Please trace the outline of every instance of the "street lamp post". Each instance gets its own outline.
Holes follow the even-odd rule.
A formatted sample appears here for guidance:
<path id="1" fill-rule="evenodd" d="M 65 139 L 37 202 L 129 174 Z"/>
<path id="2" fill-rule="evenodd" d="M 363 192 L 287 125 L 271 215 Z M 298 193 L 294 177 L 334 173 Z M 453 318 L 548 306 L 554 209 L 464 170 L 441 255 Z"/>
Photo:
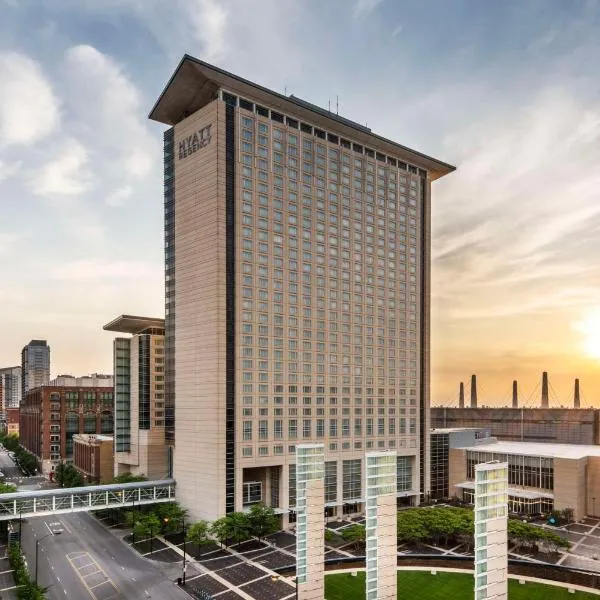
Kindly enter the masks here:
<path id="1" fill-rule="evenodd" d="M 185 523 L 185 519 L 184 517 L 182 521 L 183 529 L 184 540 L 183 543 L 183 574 L 182 581 L 185 586 L 186 576 L 186 538 L 187 536 Z"/>
<path id="2" fill-rule="evenodd" d="M 135 527 L 136 523 L 135 504 L 135 496 L 133 500 L 132 521 L 132 547 L 135 548 Z"/>
<path id="3" fill-rule="evenodd" d="M 40 542 L 47 538 L 51 536 L 60 534 L 61 533 L 60 529 L 55 532 L 49 533 L 42 537 L 43 538 L 36 539 L 35 552 L 35 584 L 37 587 L 38 580 L 39 546 Z"/>

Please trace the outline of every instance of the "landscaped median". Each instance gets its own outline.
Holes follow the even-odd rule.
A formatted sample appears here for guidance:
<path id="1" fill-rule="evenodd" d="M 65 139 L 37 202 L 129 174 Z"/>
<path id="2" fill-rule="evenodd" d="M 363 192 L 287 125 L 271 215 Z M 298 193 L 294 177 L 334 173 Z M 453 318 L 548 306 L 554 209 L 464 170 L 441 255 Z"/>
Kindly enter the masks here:
<path id="1" fill-rule="evenodd" d="M 431 570 L 422 571 L 412 570 L 398 570 L 398 600 L 473 600 L 473 575 L 468 573 L 436 571 L 434 576 Z M 518 578 L 509 578 L 509 600 L 599 600 L 600 590 L 596 593 L 576 590 L 572 594 L 568 588 L 525 580 L 521 584 Z M 355 575 L 350 572 L 327 574 L 325 580 L 325 599 L 330 600 L 363 600 L 365 596 L 365 571 L 354 571 Z"/>
<path id="2" fill-rule="evenodd" d="M 44 600 L 46 597 L 45 592 L 48 589 L 40 586 L 31 580 L 30 576 L 21 551 L 20 545 L 16 543 L 11 543 L 8 548 L 8 555 L 10 564 L 13 571 L 13 575 L 17 589 L 17 597 L 21 600 Z"/>

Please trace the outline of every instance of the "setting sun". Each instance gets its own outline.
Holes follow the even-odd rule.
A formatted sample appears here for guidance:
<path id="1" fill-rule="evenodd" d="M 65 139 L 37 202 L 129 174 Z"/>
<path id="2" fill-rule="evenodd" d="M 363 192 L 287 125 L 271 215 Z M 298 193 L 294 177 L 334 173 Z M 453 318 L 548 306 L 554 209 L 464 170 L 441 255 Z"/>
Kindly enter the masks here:
<path id="1" fill-rule="evenodd" d="M 589 313 L 580 321 L 576 323 L 575 328 L 584 335 L 582 346 L 587 356 L 591 358 L 596 358 L 600 359 L 600 309 L 598 309 Z"/>

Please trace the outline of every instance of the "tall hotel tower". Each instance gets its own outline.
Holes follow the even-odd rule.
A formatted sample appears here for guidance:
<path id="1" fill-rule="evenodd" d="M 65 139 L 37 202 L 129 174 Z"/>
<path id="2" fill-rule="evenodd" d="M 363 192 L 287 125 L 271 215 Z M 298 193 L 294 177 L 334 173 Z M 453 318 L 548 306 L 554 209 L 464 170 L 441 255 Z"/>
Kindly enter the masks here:
<path id="1" fill-rule="evenodd" d="M 325 444 L 325 499 L 328 515 L 362 511 L 366 493 L 362 488 L 365 452 L 392 449 L 398 454 L 398 503 L 415 504 L 428 489 L 430 254 L 430 182 L 452 171 L 454 167 L 376 135 L 368 128 L 292 96 L 284 96 L 186 55 L 181 61 L 150 114 L 151 119 L 171 126 L 164 134 L 166 289 L 165 389 L 167 441 L 175 439 L 174 475 L 180 499 L 194 518 L 212 519 L 261 501 L 294 521 L 296 500 L 296 443 Z"/>

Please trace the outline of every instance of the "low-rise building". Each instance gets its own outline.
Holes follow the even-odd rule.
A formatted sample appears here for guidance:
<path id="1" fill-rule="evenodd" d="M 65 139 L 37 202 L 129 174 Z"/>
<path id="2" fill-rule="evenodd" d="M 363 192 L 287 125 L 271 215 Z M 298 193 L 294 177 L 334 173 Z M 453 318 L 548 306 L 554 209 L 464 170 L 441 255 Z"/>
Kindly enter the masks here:
<path id="1" fill-rule="evenodd" d="M 21 405 L 19 426 L 21 444 L 39 458 L 43 473 L 49 474 L 59 462 L 73 462 L 73 436 L 79 433 L 112 435 L 114 422 L 113 413 L 113 388 L 102 387 L 43 386 L 27 391 Z"/>
<path id="2" fill-rule="evenodd" d="M 475 445 L 478 440 L 490 437 L 490 429 L 476 428 L 443 428 L 431 430 L 430 435 L 430 499 L 439 500 L 450 498 L 449 483 L 449 449 Z"/>
<path id="3" fill-rule="evenodd" d="M 7 408 L 5 412 L 6 416 L 6 433 L 10 435 L 19 435 L 19 428 L 20 410 L 17 406 L 17 408 Z"/>
<path id="4" fill-rule="evenodd" d="M 483 407 L 467 408 L 445 407 L 431 407 L 431 428 L 482 428 L 489 429 L 492 436 L 500 440 L 533 442 L 583 444 L 600 444 L 600 410 L 592 408 L 541 408 Z"/>
<path id="5" fill-rule="evenodd" d="M 594 445 L 557 444 L 526 442 L 499 441 L 494 438 L 486 438 L 471 446 L 449 449 L 449 480 L 450 494 L 472 503 L 474 498 L 475 465 L 492 461 L 508 462 L 508 499 L 510 512 L 526 514 L 548 513 L 553 510 L 573 509 L 575 521 L 587 515 L 599 516 L 600 512 L 600 446 Z"/>
<path id="6" fill-rule="evenodd" d="M 113 437 L 99 434 L 77 434 L 73 436 L 73 465 L 83 476 L 86 483 L 93 483 L 97 484 L 110 483 L 113 478 Z"/>

